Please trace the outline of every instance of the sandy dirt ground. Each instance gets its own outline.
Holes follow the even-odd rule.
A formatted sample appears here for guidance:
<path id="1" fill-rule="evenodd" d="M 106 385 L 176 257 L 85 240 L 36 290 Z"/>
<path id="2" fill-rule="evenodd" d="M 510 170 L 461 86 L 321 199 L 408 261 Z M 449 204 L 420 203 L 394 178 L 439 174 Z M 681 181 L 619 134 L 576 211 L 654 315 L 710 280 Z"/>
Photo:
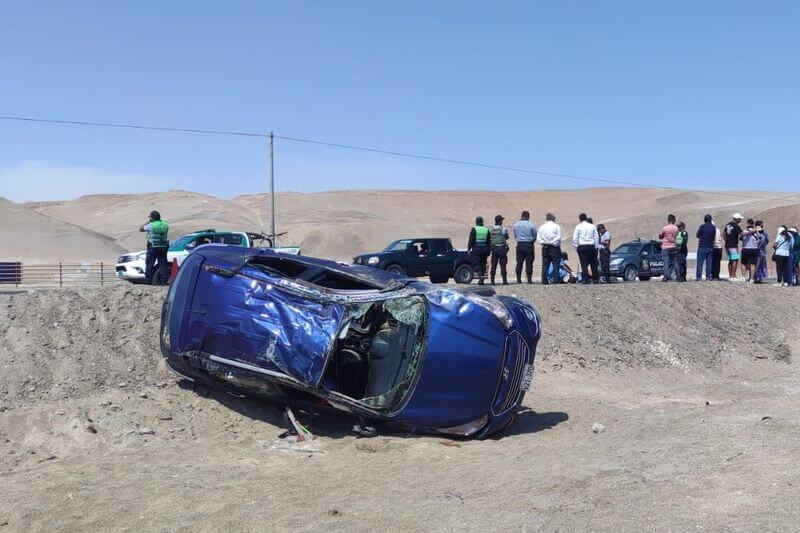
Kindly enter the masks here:
<path id="1" fill-rule="evenodd" d="M 319 437 L 309 445 L 292 445 L 277 437 L 285 430 L 280 409 L 210 391 L 196 391 L 165 370 L 156 347 L 160 288 L 135 287 L 0 294 L 0 531 L 412 530 L 681 531 L 784 531 L 797 529 L 800 501 L 800 375 L 794 361 L 800 347 L 796 290 L 730 283 L 648 284 L 585 287 L 507 287 L 499 290 L 533 300 L 544 318 L 544 335 L 538 351 L 535 384 L 516 423 L 504 434 L 482 442 L 384 431 L 374 438 L 357 438 L 346 419 L 300 417 Z"/>

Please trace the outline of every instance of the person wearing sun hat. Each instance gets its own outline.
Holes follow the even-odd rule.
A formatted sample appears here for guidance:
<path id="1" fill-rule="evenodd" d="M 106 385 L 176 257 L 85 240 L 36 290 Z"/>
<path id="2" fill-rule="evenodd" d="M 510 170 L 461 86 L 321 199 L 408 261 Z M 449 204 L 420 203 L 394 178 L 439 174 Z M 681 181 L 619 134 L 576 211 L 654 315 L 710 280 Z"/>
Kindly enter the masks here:
<path id="1" fill-rule="evenodd" d="M 728 267 L 729 279 L 737 279 L 737 274 L 738 264 L 740 259 L 739 250 L 739 242 L 743 231 L 739 223 L 743 220 L 742 214 L 736 213 L 732 217 L 732 221 L 726 225 L 723 232 L 724 236 L 724 243 L 728 258 Z"/>

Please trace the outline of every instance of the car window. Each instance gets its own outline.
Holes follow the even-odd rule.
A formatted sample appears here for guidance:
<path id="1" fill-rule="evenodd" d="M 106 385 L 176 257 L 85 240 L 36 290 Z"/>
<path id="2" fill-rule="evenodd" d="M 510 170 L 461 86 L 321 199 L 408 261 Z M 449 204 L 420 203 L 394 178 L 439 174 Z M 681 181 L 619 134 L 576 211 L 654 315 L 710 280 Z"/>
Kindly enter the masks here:
<path id="1" fill-rule="evenodd" d="M 426 255 L 430 252 L 430 248 L 429 241 L 425 240 L 417 240 L 413 241 L 412 245 L 415 249 L 416 253 L 419 255 Z"/>
<path id="2" fill-rule="evenodd" d="M 654 251 L 657 254 L 662 252 L 662 247 L 661 243 L 653 243 Z"/>
<path id="3" fill-rule="evenodd" d="M 214 236 L 214 243 L 233 245 L 242 245 L 242 235 L 233 233 L 221 233 Z"/>
<path id="4" fill-rule="evenodd" d="M 447 252 L 446 241 L 442 239 L 439 239 L 430 241 L 431 251 L 438 254 L 445 253 Z"/>
<path id="5" fill-rule="evenodd" d="M 648 243 L 643 246 L 642 251 L 647 253 L 648 255 L 652 255 L 654 252 L 653 245 L 652 243 Z"/>
<path id="6" fill-rule="evenodd" d="M 187 245 L 186 243 L 185 249 L 191 250 L 199 246 L 212 243 L 212 239 L 211 236 L 203 235 L 205 236 L 194 237 Z"/>
<path id="7" fill-rule="evenodd" d="M 171 242 L 169 247 L 170 251 L 178 251 L 182 250 L 190 243 L 196 238 L 190 235 L 186 235 L 188 236 L 183 236 Z"/>
<path id="8" fill-rule="evenodd" d="M 623 255 L 630 255 L 639 253 L 640 244 L 636 243 L 626 243 L 619 246 L 615 249 L 613 253 Z"/>
<path id="9" fill-rule="evenodd" d="M 406 250 L 409 243 L 411 243 L 411 240 L 406 239 L 402 240 L 395 241 L 390 244 L 386 247 L 384 251 L 387 252 L 399 251 L 401 252 Z"/>

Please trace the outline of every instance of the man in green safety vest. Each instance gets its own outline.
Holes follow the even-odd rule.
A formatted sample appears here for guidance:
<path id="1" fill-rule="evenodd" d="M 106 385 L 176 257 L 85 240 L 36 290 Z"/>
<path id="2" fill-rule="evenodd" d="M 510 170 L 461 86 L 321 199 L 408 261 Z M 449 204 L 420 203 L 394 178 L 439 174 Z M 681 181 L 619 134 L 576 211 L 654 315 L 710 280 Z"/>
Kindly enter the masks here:
<path id="1" fill-rule="evenodd" d="M 468 252 L 472 257 L 479 279 L 478 284 L 483 285 L 486 274 L 487 266 L 487 261 L 490 251 L 490 234 L 489 230 L 485 225 L 482 217 L 478 216 L 475 221 L 475 225 L 470 231 L 468 243 Z"/>
<path id="2" fill-rule="evenodd" d="M 507 269 L 508 253 L 509 247 L 507 243 L 509 236 L 508 230 L 502 225 L 505 218 L 501 215 L 495 215 L 495 223 L 490 230 L 491 258 L 491 284 L 495 286 L 495 280 L 498 264 L 499 263 L 503 285 L 508 285 L 507 276 Z"/>
<path id="3" fill-rule="evenodd" d="M 167 256 L 169 245 L 168 237 L 169 225 L 161 219 L 160 213 L 154 210 L 150 214 L 148 223 L 140 227 L 138 231 L 147 233 L 147 241 L 145 279 L 148 284 L 162 285 L 167 283 L 169 276 L 169 268 Z"/>

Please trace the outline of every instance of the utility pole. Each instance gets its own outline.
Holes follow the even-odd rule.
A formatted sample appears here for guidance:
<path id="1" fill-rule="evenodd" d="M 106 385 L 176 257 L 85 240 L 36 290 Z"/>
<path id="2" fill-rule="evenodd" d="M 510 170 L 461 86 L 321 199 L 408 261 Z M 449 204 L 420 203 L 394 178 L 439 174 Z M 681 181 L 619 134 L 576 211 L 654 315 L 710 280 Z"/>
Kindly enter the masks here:
<path id="1" fill-rule="evenodd" d="M 269 136 L 269 181 L 270 193 L 271 225 L 270 229 L 272 242 L 273 246 L 277 246 L 277 238 L 275 224 L 275 200 L 274 177 L 274 161 L 273 138 L 274 136 L 272 131 L 270 131 Z"/>

